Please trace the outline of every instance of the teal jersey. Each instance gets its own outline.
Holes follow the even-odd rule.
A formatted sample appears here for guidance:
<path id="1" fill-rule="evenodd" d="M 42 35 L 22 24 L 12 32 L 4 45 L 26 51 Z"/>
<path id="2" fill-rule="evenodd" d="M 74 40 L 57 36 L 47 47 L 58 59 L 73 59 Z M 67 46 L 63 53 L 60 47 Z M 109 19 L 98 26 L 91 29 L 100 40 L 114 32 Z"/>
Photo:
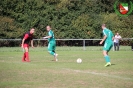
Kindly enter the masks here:
<path id="1" fill-rule="evenodd" d="M 48 41 L 51 42 L 55 42 L 54 34 L 52 30 L 51 30 L 48 32 L 48 36 L 53 36 L 50 38 L 48 38 Z"/>
<path id="2" fill-rule="evenodd" d="M 112 31 L 106 28 L 102 30 L 104 31 L 103 32 L 104 36 L 108 36 L 107 37 L 105 41 L 106 42 L 111 42 L 112 44 L 113 40 L 112 39 L 114 35 L 113 35 Z"/>

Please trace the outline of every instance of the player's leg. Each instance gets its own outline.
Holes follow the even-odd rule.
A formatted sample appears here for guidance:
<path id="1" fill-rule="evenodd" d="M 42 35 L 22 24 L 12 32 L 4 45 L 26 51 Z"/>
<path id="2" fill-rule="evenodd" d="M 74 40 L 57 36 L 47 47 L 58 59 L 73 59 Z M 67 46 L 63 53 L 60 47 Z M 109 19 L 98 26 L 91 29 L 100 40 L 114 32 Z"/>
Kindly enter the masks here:
<path id="1" fill-rule="evenodd" d="M 55 44 L 53 43 L 49 43 L 48 46 L 48 52 L 52 55 L 54 56 L 54 61 L 57 61 L 57 59 L 56 59 L 58 55 L 58 54 L 55 53 L 55 49 L 53 48 L 55 48 Z"/>
<path id="2" fill-rule="evenodd" d="M 28 44 L 24 44 L 25 54 L 25 58 L 26 56 L 25 60 L 26 62 L 30 62 L 29 57 L 29 45 Z"/>
<path id="3" fill-rule="evenodd" d="M 54 43 L 53 46 L 53 52 L 55 53 L 54 58 L 55 61 L 58 61 L 57 56 L 58 58 L 58 55 L 55 51 L 56 47 L 56 43 Z"/>
<path id="4" fill-rule="evenodd" d="M 110 58 L 108 54 L 108 53 L 111 49 L 113 46 L 114 45 L 110 43 L 109 45 L 108 43 L 107 52 L 106 53 L 107 57 L 105 58 L 108 58 L 108 62 L 106 62 L 110 64 L 108 65 L 111 65 Z"/>
<path id="5" fill-rule="evenodd" d="M 56 52 L 55 53 L 56 45 L 56 44 L 53 43 L 52 50 L 55 54 Z"/>
<path id="6" fill-rule="evenodd" d="M 119 51 L 119 43 L 117 43 L 117 51 Z"/>
<path id="7" fill-rule="evenodd" d="M 103 53 L 106 63 L 109 63 L 110 61 L 110 57 L 108 55 L 108 51 L 103 50 Z"/>
<path id="8" fill-rule="evenodd" d="M 25 58 L 26 58 L 26 54 L 24 50 L 24 47 L 22 47 L 23 49 L 24 55 L 23 53 L 22 62 L 26 61 Z M 21 44 L 21 46 L 22 46 L 22 45 Z M 23 46 L 24 46 L 24 45 L 23 44 Z"/>
<path id="9" fill-rule="evenodd" d="M 22 62 L 25 62 L 26 60 L 26 54 L 27 48 L 26 50 L 27 45 L 25 43 L 23 46 L 24 51 L 23 49 L 24 53 L 22 58 Z"/>
<path id="10" fill-rule="evenodd" d="M 114 49 L 116 52 L 116 43 L 114 41 Z"/>
<path id="11" fill-rule="evenodd" d="M 26 61 L 29 62 L 30 62 L 29 57 L 29 51 L 28 53 L 29 49 L 30 48 L 26 47 L 25 48 L 26 53 L 25 51 L 26 55 Z"/>
<path id="12" fill-rule="evenodd" d="M 104 44 L 103 53 L 106 63 L 105 67 L 106 66 L 107 66 L 111 65 L 110 58 L 108 55 L 108 53 L 112 47 L 112 44 L 108 43 L 106 43 Z"/>
<path id="13" fill-rule="evenodd" d="M 55 52 L 53 52 L 53 45 L 54 44 L 50 43 L 48 45 L 48 52 L 52 55 L 54 56 L 55 54 Z"/>
<path id="14" fill-rule="evenodd" d="M 48 52 L 52 55 L 54 56 L 54 61 L 58 61 L 57 56 L 59 55 L 55 53 L 56 43 L 52 42 L 54 43 L 49 43 L 48 46 Z"/>

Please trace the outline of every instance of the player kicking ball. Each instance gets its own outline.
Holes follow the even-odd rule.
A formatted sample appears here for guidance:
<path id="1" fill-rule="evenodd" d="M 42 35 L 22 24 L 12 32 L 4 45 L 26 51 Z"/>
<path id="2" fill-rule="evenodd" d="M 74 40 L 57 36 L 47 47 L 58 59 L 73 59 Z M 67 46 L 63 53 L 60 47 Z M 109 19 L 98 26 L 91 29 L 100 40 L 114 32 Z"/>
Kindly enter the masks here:
<path id="1" fill-rule="evenodd" d="M 23 57 L 22 58 L 22 62 L 30 62 L 29 55 L 29 42 L 31 42 L 31 47 L 35 47 L 33 45 L 33 34 L 35 30 L 34 28 L 31 28 L 29 32 L 25 33 L 22 40 L 21 46 L 24 50 L 25 51 Z"/>
<path id="2" fill-rule="evenodd" d="M 57 56 L 59 55 L 55 53 L 56 44 L 56 40 L 55 40 L 53 31 L 52 31 L 50 26 L 47 26 L 46 29 L 48 32 L 48 36 L 42 38 L 47 39 L 48 39 L 48 43 L 49 41 L 48 46 L 48 52 L 52 55 L 54 56 L 54 60 L 52 61 L 58 61 Z"/>
<path id="3" fill-rule="evenodd" d="M 105 67 L 110 66 L 111 65 L 110 58 L 108 55 L 108 53 L 112 47 L 113 46 L 113 42 L 114 36 L 111 30 L 107 29 L 105 25 L 105 24 L 102 25 L 103 33 L 104 36 L 101 42 L 99 43 L 101 44 L 105 41 L 103 49 L 103 54 L 106 61 L 106 63 Z"/>

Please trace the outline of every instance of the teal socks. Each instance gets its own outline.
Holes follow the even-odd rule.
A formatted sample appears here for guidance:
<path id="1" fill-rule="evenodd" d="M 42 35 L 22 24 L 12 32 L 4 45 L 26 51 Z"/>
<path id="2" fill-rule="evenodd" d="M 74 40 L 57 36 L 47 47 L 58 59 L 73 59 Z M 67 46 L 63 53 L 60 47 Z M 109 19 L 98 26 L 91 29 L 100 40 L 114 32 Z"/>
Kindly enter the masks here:
<path id="1" fill-rule="evenodd" d="M 108 56 L 104 56 L 104 57 L 106 61 L 106 62 L 110 62 L 110 57 L 107 55 Z"/>

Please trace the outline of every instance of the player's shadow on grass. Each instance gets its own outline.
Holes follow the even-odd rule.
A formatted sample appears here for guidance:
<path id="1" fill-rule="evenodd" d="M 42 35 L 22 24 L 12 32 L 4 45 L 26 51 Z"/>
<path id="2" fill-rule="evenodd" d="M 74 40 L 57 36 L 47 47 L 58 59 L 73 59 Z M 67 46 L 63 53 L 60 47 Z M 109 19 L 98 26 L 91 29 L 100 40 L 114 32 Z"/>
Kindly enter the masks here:
<path id="1" fill-rule="evenodd" d="M 110 64 L 113 65 L 117 65 L 115 64 Z"/>
<path id="2" fill-rule="evenodd" d="M 111 66 L 113 66 L 117 64 L 115 64 L 111 64 Z M 110 67 L 110 66 L 106 66 L 109 67 Z"/>
<path id="3" fill-rule="evenodd" d="M 111 64 L 111 66 L 113 66 L 117 64 L 115 64 Z M 106 66 L 109 67 L 110 67 L 110 66 Z"/>
<path id="4" fill-rule="evenodd" d="M 117 65 L 115 64 L 111 64 L 111 66 Z M 109 65 L 108 67 L 110 67 Z"/>

